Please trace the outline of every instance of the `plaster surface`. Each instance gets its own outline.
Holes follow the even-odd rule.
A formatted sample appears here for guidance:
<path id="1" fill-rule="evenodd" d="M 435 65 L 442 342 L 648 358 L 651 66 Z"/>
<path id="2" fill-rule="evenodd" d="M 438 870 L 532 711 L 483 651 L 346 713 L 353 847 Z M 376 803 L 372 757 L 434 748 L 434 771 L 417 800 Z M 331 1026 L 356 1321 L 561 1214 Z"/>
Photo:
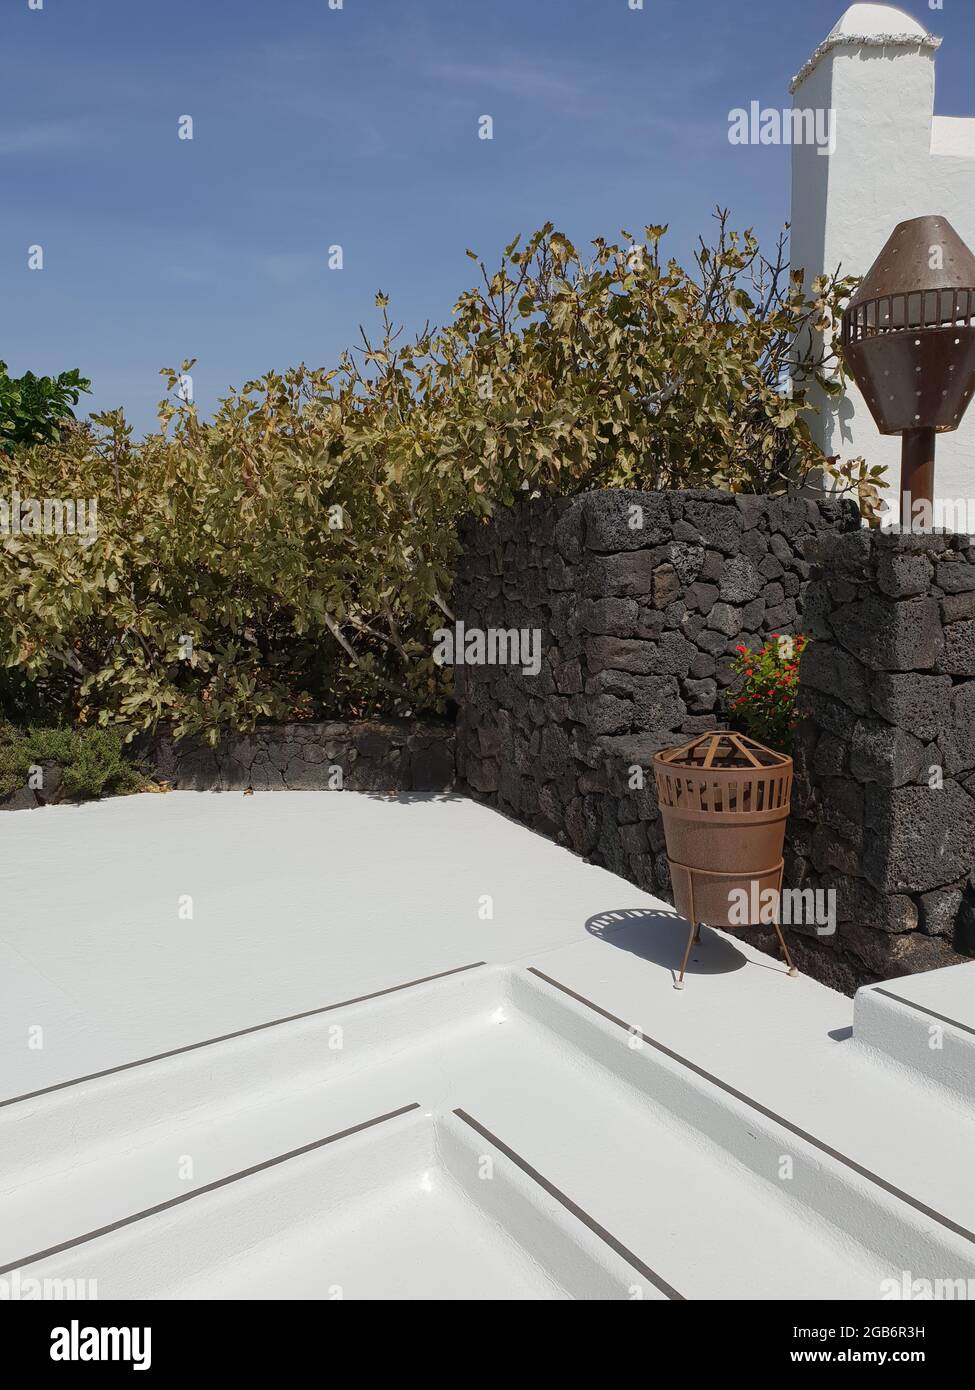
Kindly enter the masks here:
<path id="1" fill-rule="evenodd" d="M 4 972 L 6 1103 L 0 1106 L 0 1272 L 3 1278 L 94 1279 L 103 1297 L 673 1298 L 880 1298 L 885 1278 L 975 1276 L 975 1201 L 970 1186 L 971 1110 L 881 1052 L 850 1039 L 853 1002 L 722 933 L 705 930 L 681 993 L 671 987 L 687 929 L 669 907 L 482 806 L 458 799 L 385 800 L 348 793 L 180 794 L 9 814 L 0 833 L 7 886 L 45 883 L 22 916 L 3 922 Z M 173 936 L 175 883 L 195 890 L 194 934 Z M 21 1043 L 29 1019 L 58 1045 L 42 1067 Z M 477 918 L 484 894 L 495 896 L 494 921 Z M 169 1047 L 184 1051 L 132 1066 Z"/>
<path id="2" fill-rule="evenodd" d="M 962 1027 L 975 1030 L 975 963 L 955 969 L 949 968 L 886 982 L 883 988 L 906 1000 L 928 1009 L 948 1015 Z"/>
<path id="3" fill-rule="evenodd" d="M 276 792 L 274 796 L 177 792 L 6 814 L 0 827 L 0 887 L 8 905 L 0 929 L 0 1099 L 173 1048 L 482 960 L 503 960 L 576 938 L 583 920 L 618 895 L 618 881 L 490 811 L 460 797 L 376 798 L 352 792 Z M 43 1027 L 43 1047 L 30 1047 L 30 1028 Z M 628 888 L 632 901 L 652 903 L 650 896 Z"/>
<path id="4" fill-rule="evenodd" d="M 859 991 L 855 1001 L 855 1036 L 861 1045 L 898 1062 L 925 1085 L 941 1088 L 949 1103 L 957 1103 L 964 1114 L 975 1105 L 975 963 L 892 980 Z"/>

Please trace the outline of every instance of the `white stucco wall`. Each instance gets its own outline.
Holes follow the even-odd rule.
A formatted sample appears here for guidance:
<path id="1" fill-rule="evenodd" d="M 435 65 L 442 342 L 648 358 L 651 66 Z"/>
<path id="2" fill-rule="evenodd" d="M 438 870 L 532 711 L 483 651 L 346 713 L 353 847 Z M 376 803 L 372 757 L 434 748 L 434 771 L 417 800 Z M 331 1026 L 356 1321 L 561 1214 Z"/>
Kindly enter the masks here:
<path id="1" fill-rule="evenodd" d="M 975 117 L 934 116 L 936 54 L 938 43 L 908 14 L 887 5 L 857 4 L 851 7 L 792 84 L 795 108 L 831 108 L 835 125 L 835 151 L 821 156 L 813 145 L 794 145 L 792 163 L 793 264 L 804 268 L 809 279 L 842 265 L 844 274 L 865 274 L 898 222 L 931 213 L 946 216 L 965 241 L 975 249 Z M 892 503 L 899 479 L 900 437 L 880 435 L 860 392 L 853 386 L 841 401 L 822 404 L 818 439 L 828 453 L 887 465 Z M 937 497 L 975 497 L 975 413 L 972 409 L 957 432 L 939 436 L 936 487 Z"/>

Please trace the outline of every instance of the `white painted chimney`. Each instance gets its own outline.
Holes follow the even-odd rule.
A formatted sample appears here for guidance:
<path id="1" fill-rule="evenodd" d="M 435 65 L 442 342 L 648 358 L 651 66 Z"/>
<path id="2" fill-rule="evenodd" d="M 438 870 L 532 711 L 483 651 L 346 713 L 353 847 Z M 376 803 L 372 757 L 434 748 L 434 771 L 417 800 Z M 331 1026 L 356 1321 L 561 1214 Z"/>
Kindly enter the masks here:
<path id="1" fill-rule="evenodd" d="M 805 269 L 808 281 L 841 265 L 845 274 L 864 275 L 898 222 L 928 214 L 944 214 L 970 246 L 975 247 L 975 118 L 934 116 L 935 56 L 941 42 L 906 12 L 887 4 L 852 4 L 791 84 L 795 109 L 830 110 L 836 148 L 821 155 L 813 144 L 792 145 L 792 263 Z M 823 402 L 817 437 L 828 453 L 887 465 L 892 500 L 899 478 L 900 438 L 880 436 L 860 394 L 852 383 L 848 395 L 838 402 Z M 939 497 L 975 497 L 975 414 L 956 432 L 939 440 L 937 486 Z"/>

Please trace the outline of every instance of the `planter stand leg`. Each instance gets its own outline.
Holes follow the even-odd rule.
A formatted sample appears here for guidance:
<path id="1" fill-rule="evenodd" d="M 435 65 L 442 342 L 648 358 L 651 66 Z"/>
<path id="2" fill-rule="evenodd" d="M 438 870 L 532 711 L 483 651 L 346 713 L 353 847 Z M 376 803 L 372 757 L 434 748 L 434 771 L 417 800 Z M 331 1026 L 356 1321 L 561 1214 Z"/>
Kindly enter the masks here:
<path id="1" fill-rule="evenodd" d="M 692 920 L 678 980 L 675 983 L 674 988 L 678 990 L 683 990 L 684 986 L 684 975 L 692 947 L 695 941 L 699 939 L 700 924 L 696 923 Z"/>
<path id="2" fill-rule="evenodd" d="M 773 924 L 781 946 L 782 952 L 789 967 L 788 973 L 790 977 L 794 977 L 798 975 L 798 971 L 791 958 L 779 923 L 776 920 Z"/>
<path id="3" fill-rule="evenodd" d="M 798 971 L 791 958 L 783 934 L 780 923 L 776 917 L 773 923 L 784 956 L 789 968 L 788 973 L 790 977 L 798 976 Z M 784 882 L 784 860 L 779 866 L 779 900 L 781 903 L 781 893 Z"/>

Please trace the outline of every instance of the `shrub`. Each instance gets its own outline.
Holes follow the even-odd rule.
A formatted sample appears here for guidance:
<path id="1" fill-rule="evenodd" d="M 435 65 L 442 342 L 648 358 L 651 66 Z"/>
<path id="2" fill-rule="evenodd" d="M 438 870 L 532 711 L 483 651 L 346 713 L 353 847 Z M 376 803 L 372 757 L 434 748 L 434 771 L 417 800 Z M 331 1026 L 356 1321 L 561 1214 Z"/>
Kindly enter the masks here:
<path id="1" fill-rule="evenodd" d="M 798 671 L 800 658 L 810 639 L 802 635 L 792 637 L 775 635 L 758 650 L 751 650 L 739 644 L 733 666 L 742 683 L 736 693 L 729 698 L 728 711 L 731 721 L 760 742 L 782 752 L 790 752 L 795 719 L 795 709 L 799 680 Z"/>
<path id="2" fill-rule="evenodd" d="M 52 535 L 10 535 L 0 550 L 0 663 L 9 673 L 0 690 L 23 709 L 28 697 L 72 722 L 151 728 L 164 719 L 177 735 L 251 729 L 262 721 L 441 709 L 449 687 L 432 657 L 432 634 L 448 614 L 459 517 L 472 512 L 482 517 L 528 493 L 622 486 L 652 488 L 716 485 L 736 490 L 781 491 L 829 463 L 809 437 L 806 392 L 815 382 L 833 394 L 841 388 L 817 335 L 835 324 L 851 282 L 823 278 L 807 298 L 782 249 L 766 260 L 751 233 L 730 233 L 723 213 L 714 247 L 700 246 L 692 273 L 659 255 L 663 227 L 647 227 L 643 245 L 596 243 L 588 260 L 550 226 L 505 250 L 500 269 L 458 300 L 453 324 L 403 345 L 382 294 L 380 336 L 343 355 L 336 370 L 273 372 L 227 396 L 209 423 L 177 395 L 180 372 L 164 371 L 171 395 L 160 405 L 159 429 L 137 443 L 120 410 L 94 417 L 94 425 L 0 462 L 0 496 L 97 498 L 98 535 L 90 545 Z"/>
<path id="3" fill-rule="evenodd" d="M 64 794 L 70 798 L 86 799 L 140 790 L 145 780 L 127 758 L 124 741 L 119 732 L 94 728 L 80 731 L 59 727 L 16 729 L 9 725 L 0 725 L 0 796 L 5 796 L 25 785 L 32 767 L 47 761 L 55 762 L 64 769 Z"/>
<path id="4" fill-rule="evenodd" d="M 0 361 L 0 451 L 10 453 L 19 446 L 56 440 L 65 422 L 73 418 L 72 406 L 77 405 L 81 394 L 90 390 L 90 380 L 82 378 L 77 368 L 54 377 L 38 377 L 30 371 L 19 378 L 9 378 L 6 363 Z"/>

